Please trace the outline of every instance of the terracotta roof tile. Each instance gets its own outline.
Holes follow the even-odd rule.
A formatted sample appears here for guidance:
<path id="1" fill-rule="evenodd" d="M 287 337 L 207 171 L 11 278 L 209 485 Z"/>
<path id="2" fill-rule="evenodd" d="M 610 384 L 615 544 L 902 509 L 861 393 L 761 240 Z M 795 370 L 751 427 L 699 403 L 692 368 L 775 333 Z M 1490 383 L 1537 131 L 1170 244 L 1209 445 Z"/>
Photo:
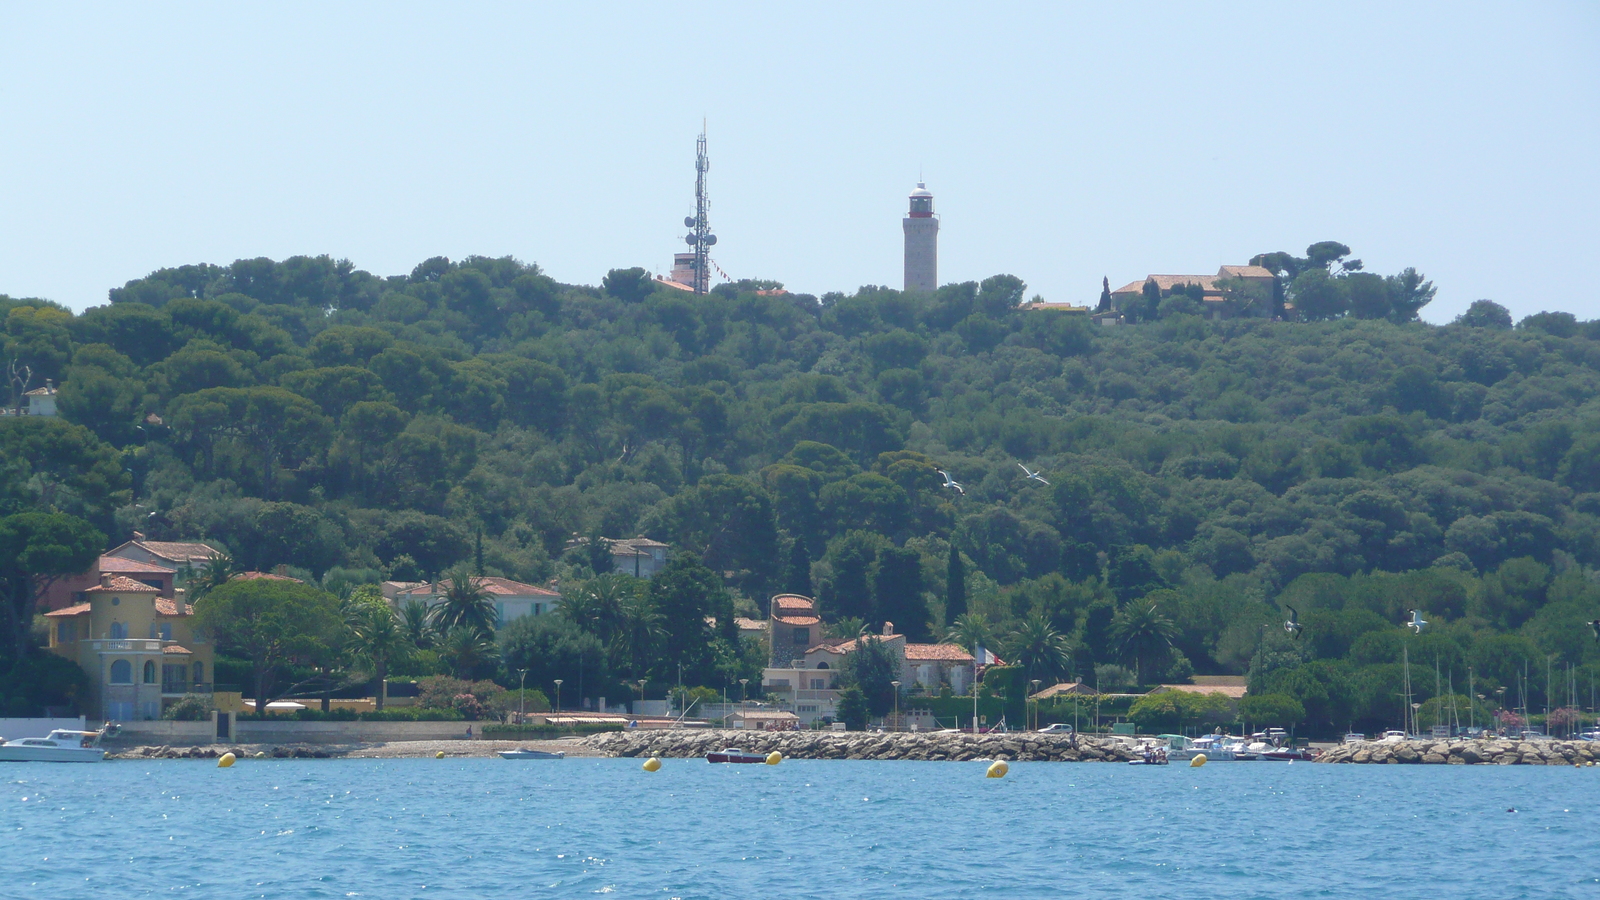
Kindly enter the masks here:
<path id="1" fill-rule="evenodd" d="M 163 557 L 178 560 L 189 559 L 209 560 L 219 555 L 219 551 L 205 544 L 196 542 L 163 542 L 139 541 L 139 545 Z"/>
<path id="2" fill-rule="evenodd" d="M 164 654 L 185 655 L 192 655 L 193 652 L 177 644 L 168 644 L 161 649 Z"/>
<path id="3" fill-rule="evenodd" d="M 142 561 L 111 556 L 101 556 L 98 564 L 99 572 L 127 573 L 134 572 L 142 573 L 176 575 L 176 569 Z"/>
<path id="4" fill-rule="evenodd" d="M 1274 277 L 1274 273 L 1264 267 L 1251 265 L 1237 266 L 1223 265 L 1219 270 L 1218 277 L 1268 278 Z"/>
<path id="5" fill-rule="evenodd" d="M 815 616 L 778 616 L 774 618 L 780 623 L 793 626 L 807 626 L 819 624 L 821 619 Z"/>
<path id="6" fill-rule="evenodd" d="M 82 603 L 45 613 L 45 617 L 68 617 L 87 614 L 91 612 L 91 604 L 87 603 Z"/>
<path id="7" fill-rule="evenodd" d="M 173 599 L 161 598 L 158 597 L 155 602 L 155 610 L 158 615 L 167 616 L 176 616 L 180 615 L 177 609 L 176 603 Z M 182 615 L 187 615 L 192 614 L 192 606 L 186 605 L 186 612 Z"/>
<path id="8" fill-rule="evenodd" d="M 908 660 L 935 660 L 965 662 L 970 663 L 973 659 L 971 653 L 953 644 L 917 644 L 907 643 L 905 650 L 905 655 Z"/>
<path id="9" fill-rule="evenodd" d="M 85 593 L 159 593 L 159 589 L 127 577 L 118 575 L 110 578 L 108 584 L 97 585 L 86 590 Z"/>
<path id="10" fill-rule="evenodd" d="M 738 717 L 746 719 L 763 720 L 782 720 L 799 719 L 795 713 L 781 710 L 736 710 L 730 713 L 730 717 Z"/>

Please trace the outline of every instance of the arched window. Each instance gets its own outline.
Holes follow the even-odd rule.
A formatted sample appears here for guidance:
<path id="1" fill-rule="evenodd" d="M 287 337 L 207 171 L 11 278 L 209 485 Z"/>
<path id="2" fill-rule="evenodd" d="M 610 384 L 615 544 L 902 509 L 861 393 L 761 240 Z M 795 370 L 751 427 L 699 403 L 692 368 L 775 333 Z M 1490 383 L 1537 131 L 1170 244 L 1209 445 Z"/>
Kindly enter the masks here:
<path id="1" fill-rule="evenodd" d="M 110 638 L 116 640 L 126 639 L 128 636 L 128 627 L 126 623 L 118 622 L 112 622 L 110 630 Z"/>
<path id="2" fill-rule="evenodd" d="M 193 663 L 193 682 L 196 684 L 200 684 L 204 682 L 203 673 L 203 663 L 197 661 Z"/>
<path id="3" fill-rule="evenodd" d="M 156 677 L 156 667 L 154 661 L 145 661 L 143 671 L 143 679 L 144 683 L 149 684 L 155 683 Z"/>
<path id="4" fill-rule="evenodd" d="M 124 659 L 120 659 L 112 662 L 110 669 L 110 682 L 114 684 L 132 684 L 131 665 L 129 661 Z"/>
<path id="5" fill-rule="evenodd" d="M 820 662 L 817 667 L 819 669 L 830 669 L 829 665 L 825 662 Z"/>

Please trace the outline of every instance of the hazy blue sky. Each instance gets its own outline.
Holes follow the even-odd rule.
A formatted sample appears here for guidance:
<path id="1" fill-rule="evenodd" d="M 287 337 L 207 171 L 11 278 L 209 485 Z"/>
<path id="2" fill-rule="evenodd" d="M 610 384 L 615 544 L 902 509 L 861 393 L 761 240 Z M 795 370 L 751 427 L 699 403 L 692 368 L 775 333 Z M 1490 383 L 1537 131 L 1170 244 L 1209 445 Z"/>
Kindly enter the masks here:
<path id="1" fill-rule="evenodd" d="M 811 293 L 901 282 L 901 215 L 920 169 L 938 199 L 941 282 L 1012 272 L 1050 300 L 1093 301 L 1106 274 L 1114 287 L 1149 273 L 1207 273 L 1260 252 L 1340 239 L 1380 274 L 1414 264 L 1440 286 L 1426 319 L 1446 322 L 1477 297 L 1496 298 L 1520 316 L 1549 307 L 1600 318 L 1594 275 L 1600 225 L 1600 4 L 1154 5 L 802 4 L 561 5 L 239 4 L 76 6 L 0 3 L 0 294 L 49 297 L 78 309 L 105 302 L 105 290 L 164 265 L 328 253 L 380 275 L 404 273 L 427 256 L 516 255 L 563 281 L 594 284 L 612 266 L 667 270 L 692 207 L 693 150 L 702 115 L 709 118 L 715 259 L 732 277 L 767 277 Z"/>

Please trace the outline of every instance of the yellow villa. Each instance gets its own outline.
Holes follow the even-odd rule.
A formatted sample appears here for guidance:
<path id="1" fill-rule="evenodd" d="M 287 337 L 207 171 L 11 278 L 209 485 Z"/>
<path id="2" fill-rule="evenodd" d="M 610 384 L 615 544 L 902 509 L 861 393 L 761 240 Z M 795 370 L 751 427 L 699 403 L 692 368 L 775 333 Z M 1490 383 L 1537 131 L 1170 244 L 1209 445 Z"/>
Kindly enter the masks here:
<path id="1" fill-rule="evenodd" d="M 103 573 L 100 584 L 82 592 L 85 602 L 47 613 L 50 651 L 76 662 L 89 676 L 91 694 L 84 710 L 98 710 L 98 717 L 112 722 L 159 719 L 165 708 L 190 693 L 211 693 L 214 658 L 213 646 L 195 634 L 192 611 L 179 591 L 175 599 L 162 598 L 158 589 L 128 577 Z"/>

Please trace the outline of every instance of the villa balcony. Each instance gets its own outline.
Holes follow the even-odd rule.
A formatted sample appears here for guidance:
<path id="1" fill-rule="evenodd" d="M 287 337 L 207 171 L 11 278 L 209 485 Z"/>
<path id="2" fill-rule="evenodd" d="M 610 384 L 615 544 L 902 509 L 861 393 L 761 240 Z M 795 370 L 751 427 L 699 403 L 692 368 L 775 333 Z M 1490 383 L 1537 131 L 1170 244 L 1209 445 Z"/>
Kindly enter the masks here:
<path id="1" fill-rule="evenodd" d="M 163 644 L 168 643 L 158 639 L 102 639 L 79 642 L 89 644 L 94 651 L 104 653 L 161 653 Z"/>

